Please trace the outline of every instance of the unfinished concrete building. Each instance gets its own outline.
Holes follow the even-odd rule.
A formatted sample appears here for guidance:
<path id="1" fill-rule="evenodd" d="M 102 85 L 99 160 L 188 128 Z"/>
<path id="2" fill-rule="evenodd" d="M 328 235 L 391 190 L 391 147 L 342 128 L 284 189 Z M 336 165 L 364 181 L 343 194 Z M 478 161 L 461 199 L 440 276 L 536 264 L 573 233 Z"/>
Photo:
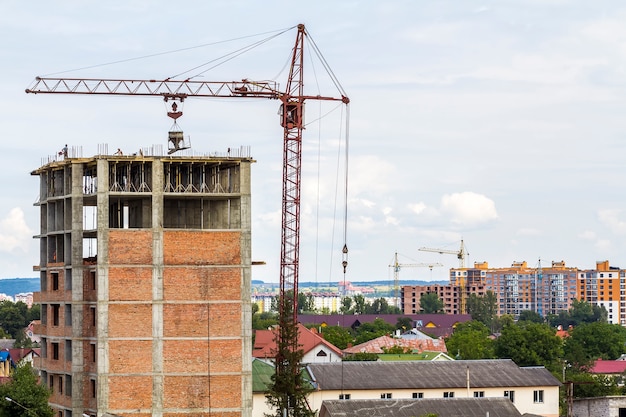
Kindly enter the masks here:
<path id="1" fill-rule="evenodd" d="M 251 261 L 250 171 L 253 161 L 245 148 L 234 156 L 168 156 L 143 154 L 128 156 L 102 154 L 84 158 L 71 154 L 53 158 L 31 173 L 40 177 L 39 207 L 41 212 L 40 263 L 41 292 L 37 296 L 42 310 L 41 325 L 37 331 L 42 337 L 42 378 L 53 392 L 49 402 L 59 417 L 116 415 L 144 417 L 221 416 L 250 416 L 252 404 L 251 373 L 251 305 L 250 301 Z"/>

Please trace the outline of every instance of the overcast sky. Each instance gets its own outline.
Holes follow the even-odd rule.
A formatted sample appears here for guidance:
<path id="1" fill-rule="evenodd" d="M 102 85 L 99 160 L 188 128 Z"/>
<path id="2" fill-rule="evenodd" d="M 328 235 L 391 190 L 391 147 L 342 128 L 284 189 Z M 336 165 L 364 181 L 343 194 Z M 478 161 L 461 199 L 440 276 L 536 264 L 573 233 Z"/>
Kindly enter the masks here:
<path id="1" fill-rule="evenodd" d="M 626 3 L 620 0 L 408 1 L 216 1 L 204 2 L 126 1 L 88 2 L 76 1 L 30 2 L 6 0 L 0 3 L 0 115 L 4 129 L 0 185 L 0 278 L 37 276 L 32 266 L 39 263 L 38 234 L 38 178 L 29 174 L 64 145 L 81 148 L 84 157 L 96 154 L 99 143 L 131 153 L 156 143 L 165 147 L 171 123 L 162 100 L 155 98 L 24 94 L 36 76 L 160 79 L 181 74 L 205 80 L 274 80 L 284 85 L 288 75 L 286 65 L 297 32 L 293 29 L 243 55 L 213 69 L 201 65 L 303 22 L 351 101 L 349 124 L 348 228 L 349 265 L 344 279 L 355 281 L 394 279 L 390 264 L 396 251 L 402 264 L 442 262 L 443 268 L 402 268 L 399 279 L 447 279 L 448 269 L 459 265 L 456 256 L 418 251 L 425 246 L 457 251 L 463 238 L 469 253 L 467 265 L 487 261 L 491 267 L 505 267 L 520 261 L 546 266 L 556 260 L 581 269 L 594 269 L 597 260 L 609 260 L 611 265 L 626 268 Z M 277 282 L 280 251 L 280 204 L 282 132 L 277 120 L 278 102 L 270 100 L 189 99 L 179 122 L 197 152 L 225 151 L 229 147 L 250 146 L 253 158 L 253 259 L 266 261 L 268 265 L 253 267 L 253 279 Z M 304 151 L 303 208 L 300 281 L 343 281 L 340 252 L 343 245 L 345 111 L 333 104 L 308 101 Z M 334 94 L 319 62 L 304 63 L 307 92 Z"/>

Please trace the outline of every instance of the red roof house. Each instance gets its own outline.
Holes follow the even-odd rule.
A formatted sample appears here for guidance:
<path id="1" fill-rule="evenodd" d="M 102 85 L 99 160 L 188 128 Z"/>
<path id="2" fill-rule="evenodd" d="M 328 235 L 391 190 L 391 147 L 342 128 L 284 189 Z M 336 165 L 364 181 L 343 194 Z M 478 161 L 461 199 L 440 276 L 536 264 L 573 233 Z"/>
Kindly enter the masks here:
<path id="1" fill-rule="evenodd" d="M 315 330 L 310 330 L 298 323 L 298 343 L 304 354 L 302 363 L 313 363 L 336 362 L 341 361 L 342 355 L 342 351 L 319 335 Z M 276 345 L 275 341 L 277 329 L 269 330 L 257 330 L 255 334 L 255 340 L 252 354 L 254 358 L 269 361 L 274 359 L 276 352 Z"/>

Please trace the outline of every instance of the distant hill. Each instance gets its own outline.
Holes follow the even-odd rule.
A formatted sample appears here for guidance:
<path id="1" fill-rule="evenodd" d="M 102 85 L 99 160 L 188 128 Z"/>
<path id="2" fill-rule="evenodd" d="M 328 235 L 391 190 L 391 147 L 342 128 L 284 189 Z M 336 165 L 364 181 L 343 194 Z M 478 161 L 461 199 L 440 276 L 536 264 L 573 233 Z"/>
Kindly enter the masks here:
<path id="1" fill-rule="evenodd" d="M 15 294 L 31 292 L 36 292 L 40 291 L 40 278 L 7 278 L 5 279 L 0 279 L 0 293 L 2 293 L 14 297 Z"/>

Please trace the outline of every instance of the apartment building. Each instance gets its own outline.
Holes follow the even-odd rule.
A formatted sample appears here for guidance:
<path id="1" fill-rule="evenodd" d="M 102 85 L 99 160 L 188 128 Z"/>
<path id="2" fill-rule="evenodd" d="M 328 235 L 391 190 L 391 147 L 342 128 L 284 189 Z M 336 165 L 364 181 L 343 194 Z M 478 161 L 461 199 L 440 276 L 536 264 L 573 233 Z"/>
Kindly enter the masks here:
<path id="1" fill-rule="evenodd" d="M 402 309 L 405 314 L 420 312 L 419 300 L 423 294 L 435 292 L 444 303 L 446 313 L 465 313 L 463 306 L 471 294 L 482 296 L 488 291 L 494 292 L 497 300 L 498 315 L 506 314 L 518 317 L 521 312 L 527 310 L 534 311 L 545 316 L 569 310 L 574 299 L 584 300 L 597 305 L 603 305 L 609 312 L 610 322 L 626 324 L 626 300 L 621 301 L 624 297 L 624 273 L 617 268 L 610 267 L 608 261 L 598 262 L 596 270 L 582 271 L 575 267 L 569 267 L 562 261 L 554 261 L 549 265 L 542 265 L 541 261 L 530 267 L 526 261 L 512 263 L 511 267 L 499 268 L 490 268 L 487 262 L 476 262 L 473 268 L 451 268 L 450 273 L 450 283 L 445 285 L 437 284 L 422 286 L 403 286 L 402 291 Z"/>
<path id="2" fill-rule="evenodd" d="M 137 156 L 109 155 L 106 150 L 92 157 L 84 158 L 71 152 L 67 157 L 49 160 L 31 174 L 40 178 L 39 198 L 36 204 L 40 210 L 40 264 L 35 268 L 40 274 L 41 292 L 36 294 L 36 302 L 41 304 L 42 318 L 35 332 L 42 336 L 42 377 L 52 392 L 50 403 L 59 417 L 118 415 L 143 417 L 160 416 L 250 416 L 252 407 L 250 302 L 251 262 L 250 171 L 253 161 L 244 150 L 224 156 L 168 156 L 147 148 Z"/>
<path id="3" fill-rule="evenodd" d="M 615 267 L 611 267 L 608 260 L 603 261 L 596 261 L 596 270 L 582 270 L 578 271 L 578 286 L 577 291 L 578 299 L 586 301 L 594 305 L 602 306 L 608 311 L 608 323 L 626 325 L 626 296 L 625 271 Z"/>

